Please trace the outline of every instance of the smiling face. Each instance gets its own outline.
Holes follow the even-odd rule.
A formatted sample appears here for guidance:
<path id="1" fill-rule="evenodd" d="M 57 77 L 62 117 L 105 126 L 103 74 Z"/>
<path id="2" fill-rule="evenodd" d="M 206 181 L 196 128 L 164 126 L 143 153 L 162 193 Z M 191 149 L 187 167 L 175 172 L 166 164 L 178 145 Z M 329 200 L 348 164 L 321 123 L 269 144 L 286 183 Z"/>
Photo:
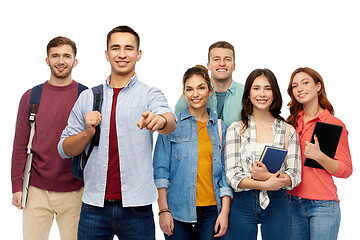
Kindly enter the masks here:
<path id="1" fill-rule="evenodd" d="M 111 66 L 111 74 L 124 77 L 132 77 L 135 73 L 135 66 L 136 62 L 140 60 L 142 52 L 137 49 L 137 43 L 134 35 L 130 33 L 124 32 L 118 32 L 112 34 L 108 44 L 108 48 L 105 52 L 106 58 L 109 62 Z"/>
<path id="2" fill-rule="evenodd" d="M 254 81 L 251 87 L 249 97 L 251 102 L 253 106 L 253 110 L 258 110 L 269 111 L 271 105 L 274 99 L 272 88 L 270 82 L 266 76 L 264 75 L 259 75 Z"/>
<path id="3" fill-rule="evenodd" d="M 70 78 L 71 78 L 71 76 L 72 68 L 76 66 L 77 65 L 77 61 L 75 58 L 75 54 L 71 46 L 67 44 L 66 44 L 51 48 L 50 49 L 47 59 L 46 57 L 46 62 L 50 68 L 51 72 L 51 78 L 63 79 Z"/>
<path id="4" fill-rule="evenodd" d="M 193 75 L 193 76 L 187 79 L 184 85 L 184 95 L 187 100 L 189 104 L 189 109 L 190 113 L 197 110 L 202 109 L 206 109 L 207 105 L 207 101 L 209 96 L 211 92 L 205 79 L 202 77 L 198 75 Z"/>
<path id="5" fill-rule="evenodd" d="M 210 51 L 209 58 L 209 62 L 207 65 L 208 68 L 211 72 L 211 78 L 216 81 L 223 82 L 225 81 L 232 80 L 232 72 L 235 70 L 234 55 L 233 51 L 231 49 L 223 48 L 214 48 Z"/>
<path id="6" fill-rule="evenodd" d="M 318 102 L 318 92 L 319 92 L 321 88 L 321 84 L 320 82 L 316 83 L 315 82 L 313 78 L 308 74 L 304 72 L 298 72 L 294 77 L 292 83 L 292 92 L 295 98 L 298 102 L 302 104 L 306 104 L 311 102 L 314 101 Z"/>

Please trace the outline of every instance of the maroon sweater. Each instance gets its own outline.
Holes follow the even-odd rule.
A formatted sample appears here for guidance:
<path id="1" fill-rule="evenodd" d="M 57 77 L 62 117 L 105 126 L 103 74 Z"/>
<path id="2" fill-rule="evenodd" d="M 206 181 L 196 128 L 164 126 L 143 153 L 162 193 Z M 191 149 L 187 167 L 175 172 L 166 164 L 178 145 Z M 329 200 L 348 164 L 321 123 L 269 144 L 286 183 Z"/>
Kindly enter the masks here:
<path id="1" fill-rule="evenodd" d="M 63 87 L 59 87 L 51 85 L 46 81 L 43 86 L 41 100 L 39 107 L 38 114 L 36 114 L 36 129 L 33 141 L 32 148 L 33 155 L 32 170 L 30 180 L 30 185 L 45 190 L 57 192 L 68 192 L 77 190 L 82 187 L 83 182 L 73 177 L 71 170 L 71 159 L 63 159 L 58 155 L 57 147 L 62 131 L 66 127 L 68 118 L 72 108 L 78 97 L 78 84 L 74 80 L 70 85 Z M 29 103 L 31 88 L 23 94 L 20 101 L 17 118 L 13 148 L 11 175 L 13 193 L 22 191 L 22 180 L 26 159 L 26 151 L 30 132 L 29 115 Z"/>

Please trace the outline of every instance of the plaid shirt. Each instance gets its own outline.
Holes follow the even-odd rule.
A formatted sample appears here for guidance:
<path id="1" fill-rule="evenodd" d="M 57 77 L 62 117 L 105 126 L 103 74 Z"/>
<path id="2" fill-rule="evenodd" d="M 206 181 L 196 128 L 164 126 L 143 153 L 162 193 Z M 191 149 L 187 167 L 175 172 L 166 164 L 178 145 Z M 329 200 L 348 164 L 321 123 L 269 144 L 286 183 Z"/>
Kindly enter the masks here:
<path id="1" fill-rule="evenodd" d="M 240 143 L 240 129 L 239 122 L 235 122 L 231 124 L 227 131 L 224 153 L 225 167 L 227 180 L 234 190 L 236 192 L 247 191 L 251 189 L 238 188 L 239 183 L 245 178 L 251 178 L 252 165 L 257 161 L 256 156 L 256 129 L 255 122 L 252 116 L 249 116 L 249 126 L 243 133 L 241 137 L 241 146 Z M 297 186 L 301 181 L 301 157 L 299 141 L 295 129 L 291 126 L 290 131 L 288 145 L 288 151 L 286 163 L 281 166 L 280 173 L 285 173 L 290 177 L 292 185 L 283 187 L 288 190 L 290 190 Z M 287 125 L 286 122 L 276 119 L 273 124 L 272 127 L 274 135 L 274 141 L 271 146 L 278 147 L 284 147 L 284 139 Z M 260 195 L 259 197 L 261 209 L 265 209 L 268 205 L 270 201 L 266 191 L 260 191 Z"/>

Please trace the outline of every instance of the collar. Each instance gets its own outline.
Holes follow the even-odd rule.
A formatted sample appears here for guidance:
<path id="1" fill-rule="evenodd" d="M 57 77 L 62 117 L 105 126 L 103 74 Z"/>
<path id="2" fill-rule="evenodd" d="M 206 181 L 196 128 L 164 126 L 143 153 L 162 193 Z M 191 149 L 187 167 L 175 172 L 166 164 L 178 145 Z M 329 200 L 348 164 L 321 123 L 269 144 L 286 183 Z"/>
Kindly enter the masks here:
<path id="1" fill-rule="evenodd" d="M 132 78 L 131 78 L 129 82 L 124 88 L 124 89 L 133 85 L 138 81 L 136 72 Z M 106 80 L 106 85 L 108 85 L 108 87 L 112 88 L 110 85 L 110 83 L 111 75 L 109 75 Z"/>
<path id="2" fill-rule="evenodd" d="M 188 107 L 187 107 L 179 114 L 179 118 L 181 122 L 182 121 L 188 118 L 194 118 L 194 119 L 196 118 L 192 115 L 190 113 L 188 109 Z M 209 108 L 207 108 L 207 111 L 209 115 L 209 120 L 208 122 L 212 125 L 217 122 L 216 116 L 211 112 Z"/>
<path id="3" fill-rule="evenodd" d="M 328 117 L 332 115 L 331 114 L 328 109 L 324 109 L 324 111 L 318 115 L 318 116 L 311 120 L 309 121 L 318 121 L 325 122 Z M 299 124 L 299 123 L 303 123 L 304 111 L 303 109 L 299 114 L 298 121 L 298 126 Z"/>
<path id="4" fill-rule="evenodd" d="M 230 94 L 234 95 L 236 91 L 236 82 L 235 84 L 233 80 L 232 79 L 230 87 L 228 88 L 226 92 L 228 93 L 232 93 Z M 216 91 L 216 89 L 212 82 L 211 83 L 211 84 L 214 90 L 215 93 Z"/>

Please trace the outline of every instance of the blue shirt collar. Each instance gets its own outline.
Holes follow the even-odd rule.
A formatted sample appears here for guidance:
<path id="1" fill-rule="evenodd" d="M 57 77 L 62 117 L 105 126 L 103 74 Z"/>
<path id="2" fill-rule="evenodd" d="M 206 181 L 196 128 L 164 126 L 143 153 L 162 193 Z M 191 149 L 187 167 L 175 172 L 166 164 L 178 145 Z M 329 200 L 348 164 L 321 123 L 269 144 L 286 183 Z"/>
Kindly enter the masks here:
<path id="1" fill-rule="evenodd" d="M 129 85 L 129 87 L 133 85 L 138 81 L 136 73 L 135 73 L 133 77 L 131 78 L 129 82 L 124 88 L 127 88 Z M 111 75 L 109 75 L 106 80 L 106 86 L 107 84 L 110 88 L 111 87 L 110 84 Z"/>
<path id="2" fill-rule="evenodd" d="M 181 121 L 188 118 L 192 117 L 196 118 L 192 115 L 191 115 L 188 109 L 188 107 L 187 107 L 183 110 L 184 111 L 180 113 L 179 116 L 180 121 Z M 216 123 L 217 121 L 216 117 L 208 107 L 207 110 L 208 114 L 209 112 L 209 123 L 212 124 Z"/>

